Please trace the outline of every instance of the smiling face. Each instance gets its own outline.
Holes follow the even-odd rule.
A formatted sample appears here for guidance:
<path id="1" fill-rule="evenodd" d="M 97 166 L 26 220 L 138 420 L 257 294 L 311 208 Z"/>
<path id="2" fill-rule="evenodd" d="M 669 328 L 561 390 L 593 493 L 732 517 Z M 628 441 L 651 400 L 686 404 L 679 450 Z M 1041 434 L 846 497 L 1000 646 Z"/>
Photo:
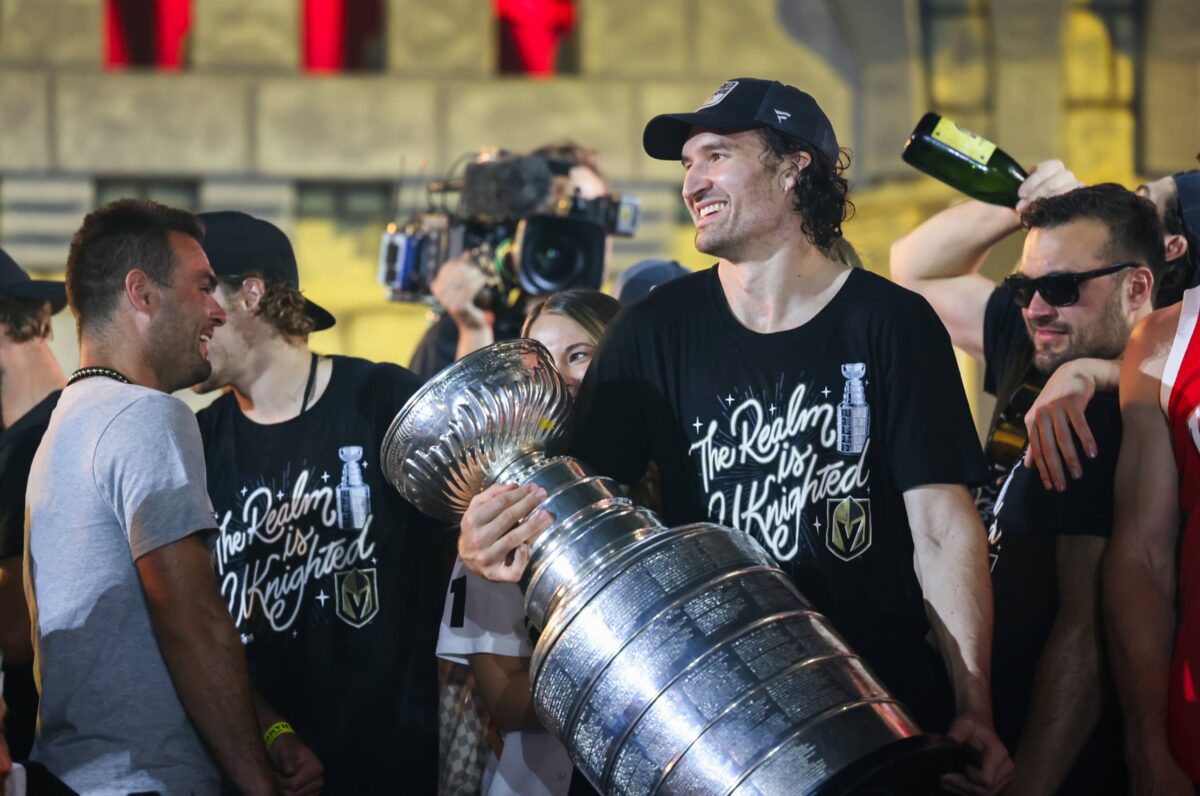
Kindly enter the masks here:
<path id="1" fill-rule="evenodd" d="M 581 326 L 566 316 L 551 312 L 547 312 L 538 316 L 527 332 L 528 337 L 538 341 L 548 349 L 557 369 L 566 382 L 572 397 L 576 397 L 580 385 L 589 366 L 597 344 Z"/>
<path id="2" fill-rule="evenodd" d="M 170 286 L 158 288 L 162 300 L 151 323 L 146 359 L 158 375 L 163 389 L 169 392 L 188 387 L 207 378 L 212 371 L 208 358 L 208 347 L 215 329 L 225 322 L 225 313 L 215 299 L 216 278 L 199 243 L 188 235 L 172 232 L 169 238 L 178 263 L 172 272 Z"/>
<path id="3" fill-rule="evenodd" d="M 1034 364 L 1041 373 L 1050 374 L 1064 362 L 1083 357 L 1118 358 L 1123 351 L 1134 323 L 1133 314 L 1125 299 L 1124 287 L 1132 272 L 1127 270 L 1081 282 L 1079 286 L 1079 301 L 1069 306 L 1055 307 L 1047 303 L 1039 292 L 1034 295 L 1028 308 L 1021 311 L 1035 350 Z M 1079 219 L 1056 227 L 1032 229 L 1027 237 L 1019 273 L 1032 278 L 1061 273 L 1078 273 L 1102 268 L 1115 264 L 1109 255 L 1109 231 L 1104 223 L 1093 219 Z"/>
<path id="4" fill-rule="evenodd" d="M 696 227 L 695 243 L 697 250 L 734 262 L 766 256 L 781 242 L 800 234 L 801 226 L 790 200 L 791 172 L 796 172 L 797 164 L 790 160 L 777 160 L 769 157 L 758 133 L 753 130 L 725 133 L 696 129 L 684 145 L 681 156 L 684 169 L 683 199 Z"/>

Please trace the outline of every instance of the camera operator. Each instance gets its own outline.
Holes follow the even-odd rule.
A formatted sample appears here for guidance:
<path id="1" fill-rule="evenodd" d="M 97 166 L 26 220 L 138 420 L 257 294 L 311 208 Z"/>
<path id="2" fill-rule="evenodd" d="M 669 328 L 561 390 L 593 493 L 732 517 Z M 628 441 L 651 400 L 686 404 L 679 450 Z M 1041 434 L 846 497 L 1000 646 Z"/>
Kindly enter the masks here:
<path id="1" fill-rule="evenodd" d="M 477 266 L 475 252 L 465 252 L 460 256 L 447 262 L 440 268 L 429 289 L 445 312 L 428 330 L 419 344 L 409 368 L 425 380 L 466 354 L 498 341 L 518 337 L 530 296 L 524 296 L 513 306 L 498 306 L 486 309 L 480 305 L 480 297 L 488 283 L 488 275 Z M 547 209 L 565 198 L 592 200 L 608 195 L 609 186 L 599 167 L 595 152 L 570 141 L 541 146 L 529 153 L 530 157 L 541 158 L 549 163 L 554 176 L 541 210 Z M 563 289 L 578 285 L 564 284 Z"/>

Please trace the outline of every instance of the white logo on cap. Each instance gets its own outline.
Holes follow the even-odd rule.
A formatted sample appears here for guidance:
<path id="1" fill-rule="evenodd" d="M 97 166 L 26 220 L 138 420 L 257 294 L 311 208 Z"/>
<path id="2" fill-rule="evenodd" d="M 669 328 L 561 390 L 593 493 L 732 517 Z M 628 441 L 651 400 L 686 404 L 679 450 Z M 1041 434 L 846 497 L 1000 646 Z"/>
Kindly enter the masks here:
<path id="1" fill-rule="evenodd" d="M 787 112 L 777 109 L 773 109 L 776 115 L 779 123 L 783 123 L 785 121 L 790 118 L 791 114 Z"/>
<path id="2" fill-rule="evenodd" d="M 710 98 L 697 108 L 698 111 L 714 106 L 721 102 L 738 85 L 738 81 L 725 81 L 713 94 Z"/>

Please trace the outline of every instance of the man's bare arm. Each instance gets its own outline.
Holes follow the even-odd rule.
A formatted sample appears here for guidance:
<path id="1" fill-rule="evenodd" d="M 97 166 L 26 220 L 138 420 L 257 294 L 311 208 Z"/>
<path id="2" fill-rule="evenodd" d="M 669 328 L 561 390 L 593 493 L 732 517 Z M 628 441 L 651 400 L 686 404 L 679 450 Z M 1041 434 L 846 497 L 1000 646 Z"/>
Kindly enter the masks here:
<path id="1" fill-rule="evenodd" d="M 1053 626 L 1039 659 L 1030 702 L 1015 760 L 1017 769 L 1008 792 L 1030 796 L 1056 794 L 1097 723 L 1101 708 L 1103 657 L 1103 642 L 1100 630 L 1100 569 L 1107 540 L 1097 536 L 1062 536 L 1056 542 L 1056 565 L 1058 584 L 1058 607 Z"/>
<path id="2" fill-rule="evenodd" d="M 923 592 L 926 608 L 954 687 L 958 715 L 949 735 L 978 753 L 978 764 L 968 768 L 969 783 L 958 781 L 955 789 L 967 793 L 990 793 L 1003 786 L 1012 773 L 1012 760 L 994 733 L 990 689 L 990 660 L 993 614 L 990 576 L 988 571 L 986 535 L 967 489 L 960 484 L 939 484 L 913 488 L 904 492 L 904 500 L 913 534 L 915 571 Z"/>
<path id="3" fill-rule="evenodd" d="M 1082 461 L 1072 436 L 1078 436 L 1085 454 L 1091 459 L 1098 455 L 1098 447 L 1085 416 L 1086 409 L 1096 392 L 1114 392 L 1118 389 L 1121 361 L 1081 358 L 1062 363 L 1052 374 L 1024 419 L 1030 441 L 1023 460 L 1026 467 L 1036 466 L 1045 488 L 1066 491 L 1068 472 L 1075 480 L 1082 477 Z"/>
<path id="4" fill-rule="evenodd" d="M 213 575 L 209 555 L 200 534 L 193 534 L 140 557 L 136 563 L 148 605 L 154 633 L 184 707 L 215 759 L 242 793 L 269 794 L 273 792 L 271 769 L 257 724 L 243 650 L 226 606 L 222 603 Z"/>
<path id="5" fill-rule="evenodd" d="M 891 251 L 891 277 L 902 285 L 921 294 L 930 302 L 949 332 L 955 345 L 981 361 L 984 357 L 983 318 L 988 299 L 996 287 L 995 283 L 980 274 L 979 270 L 992 247 L 1020 229 L 1020 213 L 1028 203 L 1038 198 L 1064 193 L 1082 185 L 1060 160 L 1050 160 L 1036 165 L 1018 191 L 1021 199 L 1015 210 L 970 200 L 941 212 L 895 243 Z"/>
<path id="6" fill-rule="evenodd" d="M 1162 370 L 1179 315 L 1178 305 L 1146 317 L 1135 329 L 1126 350 L 1121 372 L 1120 395 L 1123 431 L 1117 470 L 1114 532 L 1104 564 L 1104 606 L 1113 675 L 1125 720 L 1126 749 L 1135 794 L 1193 792 L 1168 752 L 1166 732 L 1168 680 L 1174 622 L 1175 550 L 1179 527 L 1178 489 L 1179 477 L 1172 451 L 1171 433 L 1160 403 Z"/>
<path id="7" fill-rule="evenodd" d="M 922 295 L 930 303 L 950 334 L 953 344 L 979 360 L 984 358 L 983 318 L 988 299 L 996 287 L 995 283 L 978 272 L 992 246 L 1020 229 L 1019 217 L 1011 209 L 970 200 L 938 213 L 892 245 L 890 259 L 891 276 L 899 284 Z"/>
<path id="8" fill-rule="evenodd" d="M 22 556 L 16 556 L 0 560 L 0 652 L 10 664 L 29 664 L 33 656 L 30 617 L 24 594 L 23 583 Z"/>

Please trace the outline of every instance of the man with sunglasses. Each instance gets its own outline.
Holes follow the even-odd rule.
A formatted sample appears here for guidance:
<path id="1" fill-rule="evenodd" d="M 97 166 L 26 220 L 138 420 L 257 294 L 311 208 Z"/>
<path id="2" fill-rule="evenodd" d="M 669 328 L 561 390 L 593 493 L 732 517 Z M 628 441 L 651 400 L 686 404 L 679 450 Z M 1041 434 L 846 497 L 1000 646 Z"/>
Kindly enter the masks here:
<path id="1" fill-rule="evenodd" d="M 996 602 L 993 648 L 993 692 L 997 732 L 1016 753 L 1014 792 L 1108 792 L 1123 785 L 1120 756 L 1111 753 L 1119 743 L 1119 725 L 1112 701 L 1096 698 L 1112 689 L 1103 681 L 1098 620 L 1100 562 L 1113 524 L 1110 500 L 1121 426 L 1113 394 L 1097 393 L 1081 419 L 1095 434 L 1083 442 L 1089 454 L 1070 481 L 1045 481 L 1018 459 L 1000 487 L 991 531 L 993 588 Z M 1114 360 L 1120 357 L 1133 325 L 1152 311 L 1152 297 L 1165 266 L 1162 228 L 1152 204 L 1120 186 L 1109 184 L 1063 191 L 1047 187 L 1069 188 L 1068 173 L 1056 163 L 1039 165 L 1025 187 L 1032 201 L 1022 204 L 1019 216 L 1004 208 L 974 208 L 981 216 L 998 210 L 1012 215 L 1028 233 L 1018 271 L 999 289 L 975 271 L 953 277 L 958 284 L 921 285 L 950 328 L 956 343 L 983 356 L 987 370 L 985 385 L 1003 399 L 1031 365 L 1034 381 L 1043 380 L 1078 359 Z M 959 306 L 947 311 L 948 299 L 957 292 L 961 303 L 976 291 L 986 296 L 970 330 Z M 915 267 L 893 268 L 911 283 Z M 1071 434 L 1066 428 L 1049 430 L 1050 436 Z"/>

